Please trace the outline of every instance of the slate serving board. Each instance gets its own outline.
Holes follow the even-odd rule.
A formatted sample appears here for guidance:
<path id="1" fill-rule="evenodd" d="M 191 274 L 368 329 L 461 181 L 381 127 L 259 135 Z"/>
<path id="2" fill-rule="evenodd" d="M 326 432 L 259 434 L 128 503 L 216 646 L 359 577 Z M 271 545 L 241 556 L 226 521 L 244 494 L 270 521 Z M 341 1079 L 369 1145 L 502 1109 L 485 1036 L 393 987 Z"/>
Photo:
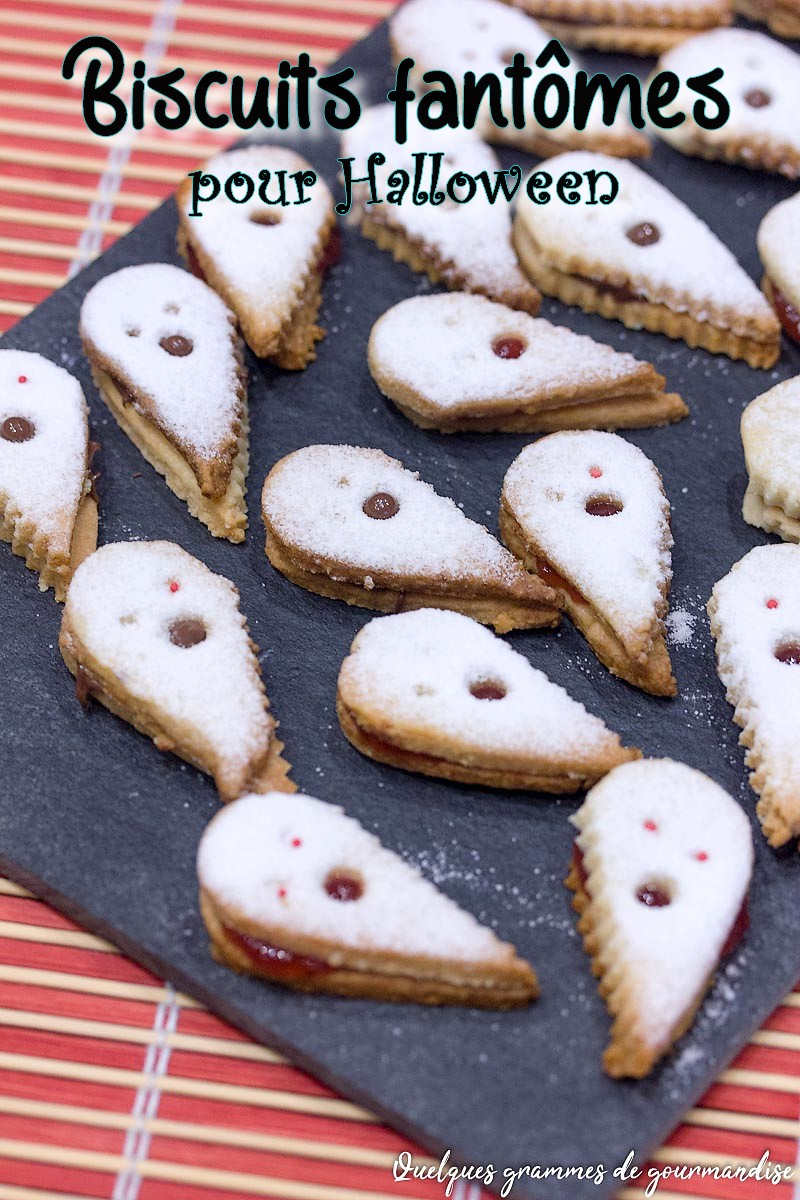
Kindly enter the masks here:
<path id="1" fill-rule="evenodd" d="M 175 210 L 171 200 L 5 336 L 1 345 L 38 351 L 77 374 L 90 400 L 92 434 L 102 442 L 101 540 L 171 538 L 238 584 L 299 788 L 343 806 L 533 961 L 541 978 L 542 998 L 525 1012 L 501 1014 L 303 996 L 236 976 L 211 961 L 196 904 L 194 858 L 198 838 L 219 804 L 212 784 L 99 707 L 84 715 L 56 648 L 60 609 L 7 547 L 0 548 L 0 643 L 5 680 L 0 765 L 0 868 L 257 1038 L 276 1048 L 438 1153 L 450 1147 L 456 1160 L 505 1166 L 603 1163 L 612 1169 L 634 1148 L 640 1164 L 800 976 L 800 865 L 795 854 L 770 852 L 753 821 L 756 851 L 749 934 L 723 971 L 678 1053 L 643 1083 L 611 1082 L 599 1067 L 610 1024 L 592 979 L 563 882 L 573 842 L 568 818 L 580 800 L 492 792 L 423 779 L 371 763 L 347 745 L 334 718 L 337 671 L 355 633 L 373 614 L 306 593 L 273 571 L 264 555 L 258 496 L 265 473 L 283 454 L 312 441 L 381 446 L 462 504 L 468 515 L 494 528 L 503 472 L 528 439 L 517 435 L 440 435 L 415 428 L 379 395 L 366 370 L 365 345 L 372 322 L 390 305 L 429 286 L 346 227 L 342 260 L 326 282 L 322 321 L 330 333 L 308 371 L 289 375 L 251 359 L 250 531 L 244 547 L 215 540 L 193 519 L 117 427 L 95 393 L 76 332 L 84 292 L 100 277 L 129 263 L 174 261 Z M 627 434 L 659 465 L 672 503 L 675 540 L 673 606 L 695 618 L 692 637 L 672 649 L 681 695 L 670 702 L 647 697 L 608 675 L 567 621 L 559 632 L 513 634 L 512 645 L 648 754 L 678 757 L 708 772 L 754 814 L 735 729 L 715 671 L 704 606 L 713 584 L 748 548 L 767 540 L 739 516 L 745 476 L 737 425 L 742 407 L 771 384 L 800 371 L 800 350 L 786 346 L 777 370 L 763 373 L 545 300 L 543 315 L 654 362 L 691 406 L 691 418 L 674 427 Z M 758 278 L 755 231 L 764 211 L 793 190 L 786 181 L 683 158 L 659 144 L 648 169 L 697 209 Z M 383 28 L 345 55 L 373 100 L 385 95 L 389 44 Z M 591 1182 L 518 1183 L 512 1195 L 543 1199 L 608 1195 L 620 1185 L 609 1178 L 602 1188 Z M 332 177 L 338 150 L 327 135 L 301 147 L 322 173 Z M 642 62 L 586 55 L 592 70 L 644 69 Z M 504 163 L 533 161 L 520 154 L 504 154 Z"/>

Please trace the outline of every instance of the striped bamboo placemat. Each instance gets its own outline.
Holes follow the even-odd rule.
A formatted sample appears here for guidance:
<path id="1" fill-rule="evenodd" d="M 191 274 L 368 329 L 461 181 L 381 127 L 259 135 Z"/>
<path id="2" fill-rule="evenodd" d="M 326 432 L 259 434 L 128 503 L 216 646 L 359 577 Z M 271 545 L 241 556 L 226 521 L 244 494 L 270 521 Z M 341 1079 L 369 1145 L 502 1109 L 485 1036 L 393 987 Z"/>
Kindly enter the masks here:
<path id="1" fill-rule="evenodd" d="M 411 1150 L 418 1165 L 426 1156 L 373 1117 L 243 1036 L 10 882 L 0 879 L 0 1200 L 93 1197 L 133 1200 L 227 1200 L 258 1195 L 283 1200 L 427 1200 L 445 1195 L 443 1185 L 417 1180 L 394 1184 L 390 1167 L 401 1150 Z M 230 140 L 195 126 L 173 136 L 155 127 L 103 141 L 88 133 L 79 111 L 78 88 L 59 79 L 64 50 L 85 33 L 104 33 L 154 70 L 183 65 L 192 78 L 211 68 L 234 70 L 250 80 L 273 71 L 279 59 L 307 49 L 319 65 L 332 60 L 391 11 L 396 0 L 101 0 L 85 6 L 69 0 L 2 0 L 0 23 L 0 331 L 5 330 L 167 196 L 188 167 Z M 774 1163 L 795 1164 L 800 1136 L 800 990 L 791 994 L 653 1160 L 661 1169 L 757 1162 L 766 1150 Z M 800 1200 L 800 1185 L 669 1178 L 657 1188 L 660 1200 Z M 481 1200 L 479 1185 L 457 1185 L 455 1200 Z M 639 1185 L 620 1191 L 620 1200 L 642 1200 Z"/>

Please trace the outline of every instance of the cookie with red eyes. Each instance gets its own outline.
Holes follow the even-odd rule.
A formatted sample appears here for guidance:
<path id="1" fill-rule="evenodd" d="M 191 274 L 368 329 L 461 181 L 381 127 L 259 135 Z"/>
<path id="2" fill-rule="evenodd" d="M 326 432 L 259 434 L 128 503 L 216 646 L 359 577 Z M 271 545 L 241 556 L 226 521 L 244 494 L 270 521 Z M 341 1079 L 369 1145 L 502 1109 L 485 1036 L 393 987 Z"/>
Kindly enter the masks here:
<path id="1" fill-rule="evenodd" d="M 796 194 L 774 206 L 764 217 L 758 231 L 757 240 L 759 253 L 764 269 L 762 288 L 777 314 L 785 334 L 794 342 L 800 344 L 800 194 Z"/>
<path id="2" fill-rule="evenodd" d="M 743 517 L 749 523 L 790 542 L 800 542 L 800 482 L 797 475 L 797 462 L 800 451 L 800 376 L 779 384 L 754 400 L 745 408 L 741 420 L 741 433 L 749 479 L 743 502 Z"/>
<path id="3" fill-rule="evenodd" d="M 422 78 L 428 71 L 447 72 L 455 81 L 463 81 L 468 72 L 479 78 L 490 73 L 499 79 L 499 92 L 477 104 L 476 134 L 490 142 L 510 145 L 543 158 L 569 148 L 589 148 L 620 156 L 649 156 L 650 140 L 633 126 L 621 106 L 610 125 L 603 124 L 601 106 L 592 105 L 584 130 L 579 130 L 568 120 L 557 128 L 548 128 L 538 123 L 533 113 L 533 97 L 537 73 L 523 82 L 524 126 L 517 129 L 512 120 L 512 80 L 504 74 L 516 53 L 522 53 L 531 68 L 551 40 L 549 33 L 516 5 L 503 4 L 500 0 L 407 0 L 390 20 L 390 39 L 395 63 L 407 57 L 415 62 L 409 82 L 421 94 L 432 86 Z M 564 68 L 551 59 L 546 70 L 563 77 L 572 95 L 578 70 L 573 62 Z M 466 103 L 465 86 L 460 83 L 461 103 Z"/>
<path id="4" fill-rule="evenodd" d="M 99 392 L 119 424 L 151 465 L 165 478 L 169 487 L 216 536 L 243 542 L 247 523 L 245 484 L 248 462 L 248 416 L 246 382 L 241 343 L 233 315 L 213 289 L 186 272 L 170 264 L 154 263 L 124 268 L 100 280 L 86 295 L 81 309 L 80 334 Z"/>
<path id="5" fill-rule="evenodd" d="M 732 23 L 732 0 L 644 0 L 643 4 L 628 0 L 507 0 L 538 20 L 547 33 L 565 43 L 581 47 L 643 55 L 658 55 L 701 31 Z"/>
<path id="6" fill-rule="evenodd" d="M 264 204 L 259 196 L 259 183 L 250 199 L 235 203 L 226 196 L 224 185 L 215 199 L 203 204 L 200 216 L 190 217 L 193 180 L 187 177 L 178 189 L 178 248 L 194 273 L 214 288 L 235 314 L 246 342 L 257 356 L 270 359 L 284 369 L 301 370 L 316 358 L 315 344 L 325 333 L 316 323 L 324 273 L 338 258 L 339 244 L 332 195 L 321 178 L 304 190 L 304 203 Z M 204 165 L 203 170 L 223 182 L 238 172 L 257 181 L 267 172 L 273 181 L 266 191 L 269 200 L 279 195 L 278 179 L 313 170 L 303 157 L 284 147 L 261 145 L 236 149 L 217 155 Z"/>
<path id="7" fill-rule="evenodd" d="M 752 168 L 780 173 L 794 180 L 800 174 L 800 129 L 797 118 L 800 101 L 800 56 L 785 46 L 758 32 L 738 28 L 712 30 L 692 38 L 661 56 L 657 71 L 674 72 L 682 83 L 675 97 L 663 110 L 664 115 L 685 114 L 685 120 L 672 128 L 659 128 L 656 132 L 675 149 L 685 154 L 737 163 Z M 730 106 L 730 114 L 718 130 L 703 129 L 693 117 L 696 95 L 687 84 L 690 78 L 708 70 L 709 62 L 724 71 L 722 90 Z"/>
<path id="8" fill-rule="evenodd" d="M 436 294 L 405 299 L 382 315 L 373 327 L 368 344 L 368 366 L 378 387 L 414 424 L 444 432 L 475 431 L 547 432 L 569 428 L 612 428 L 660 425 L 680 419 L 689 412 L 679 395 L 664 392 L 665 379 L 651 365 L 573 332 L 477 296 L 462 294 Z"/>
<path id="9" fill-rule="evenodd" d="M 394 107 L 388 104 L 365 110 L 357 125 L 343 136 L 342 157 L 354 158 L 353 175 L 365 176 L 369 155 L 380 150 L 387 162 L 375 168 L 380 194 L 391 194 L 395 185 L 388 180 L 402 168 L 414 179 L 417 154 L 437 155 L 441 170 L 436 194 L 441 196 L 441 203 L 412 204 L 408 195 L 400 204 L 370 204 L 368 185 L 354 184 L 354 199 L 358 207 L 361 232 L 401 262 L 452 290 L 479 293 L 526 312 L 538 312 L 541 296 L 523 274 L 511 241 L 511 220 L 508 206 L 502 199 L 491 205 L 483 191 L 478 191 L 465 203 L 457 202 L 468 193 L 455 187 L 453 197 L 445 191 L 449 180 L 462 172 L 473 176 L 485 171 L 492 179 L 500 164 L 492 150 L 476 134 L 460 129 L 427 130 L 415 120 L 410 120 L 406 143 L 400 147 L 395 140 Z"/>
<path id="10" fill-rule="evenodd" d="M 535 973 L 516 951 L 454 902 L 341 809 L 301 793 L 290 797 L 275 792 L 244 796 L 215 815 L 200 841 L 197 861 L 201 909 L 215 959 L 233 969 L 298 990 L 381 1000 L 443 1005 L 456 1004 L 493 1009 L 519 1008 L 537 997 L 539 991 Z"/>
<path id="11" fill-rule="evenodd" d="M 653 695 L 670 696 L 677 693 L 663 628 L 671 579 L 670 508 L 657 467 L 636 447 L 610 432 L 556 432 L 526 447 L 510 466 L 503 483 L 499 525 L 503 541 L 528 569 L 559 593 L 566 611 L 602 663 L 614 674 Z"/>
<path id="12" fill-rule="evenodd" d="M 97 547 L 98 513 L 90 461 L 98 445 L 89 442 L 87 405 L 78 379 L 38 354 L 19 350 L 0 350 L 0 538 L 10 543 L 14 553 L 24 558 L 27 568 L 38 573 L 41 591 L 53 587 L 57 601 L 63 600 L 75 569 Z"/>
<path id="13" fill-rule="evenodd" d="M 262 495 L 262 511 L 266 532 L 266 553 L 272 565 L 294 583 L 320 595 L 341 599 L 349 604 L 390 612 L 429 607 L 454 609 L 502 631 L 557 625 L 562 604 L 554 590 L 524 570 L 485 527 L 468 519 L 454 501 L 439 494 L 402 463 L 379 450 L 345 445 L 316 445 L 299 449 L 279 461 L 266 477 Z"/>
<path id="14" fill-rule="evenodd" d="M 566 793 L 589 787 L 616 765 L 641 756 L 639 750 L 623 747 L 617 735 L 492 632 L 459 613 L 430 609 L 373 619 L 358 633 L 340 670 L 337 693 L 337 714 L 344 734 L 356 749 L 376 761 L 434 777 L 491 787 Z"/>
<path id="15" fill-rule="evenodd" d="M 257 657 L 233 584 L 171 542 L 132 542 L 106 544 L 85 560 L 73 578 L 63 615 L 58 644 L 66 665 L 76 679 L 76 695 L 85 708 L 92 697 L 154 741 L 158 749 L 171 751 L 213 777 L 222 800 L 227 802 L 246 791 L 294 790 L 261 678 Z"/>
<path id="16" fill-rule="evenodd" d="M 622 321 L 628 328 L 643 328 L 761 367 L 772 367 L 780 352 L 780 325 L 768 302 L 725 245 L 685 204 L 634 164 L 595 154 L 576 152 L 553 158 L 546 167 L 555 179 L 565 171 L 603 171 L 616 176 L 620 190 L 611 204 L 569 206 L 556 197 L 548 205 L 537 205 L 521 191 L 514 224 L 514 241 L 524 269 L 542 292 L 591 312 Z"/>
<path id="17" fill-rule="evenodd" d="M 756 811 L 769 844 L 778 848 L 800 835 L 800 545 L 760 545 L 745 555 L 715 587 L 708 605 L 712 632 L 716 640 L 718 672 L 734 711 L 734 721 L 741 727 L 740 742 L 746 749 L 745 763 L 751 769 L 750 784 L 759 797 Z"/>
<path id="18" fill-rule="evenodd" d="M 644 1077 L 690 1027 L 722 959 L 736 949 L 749 926 L 747 899 L 754 855 L 749 821 L 734 800 L 706 775 L 677 761 L 652 759 L 621 765 L 594 786 L 571 821 L 578 831 L 567 884 L 574 893 L 573 906 L 580 915 L 578 927 L 613 1023 L 603 1061 L 606 1072 L 614 1077 Z"/>

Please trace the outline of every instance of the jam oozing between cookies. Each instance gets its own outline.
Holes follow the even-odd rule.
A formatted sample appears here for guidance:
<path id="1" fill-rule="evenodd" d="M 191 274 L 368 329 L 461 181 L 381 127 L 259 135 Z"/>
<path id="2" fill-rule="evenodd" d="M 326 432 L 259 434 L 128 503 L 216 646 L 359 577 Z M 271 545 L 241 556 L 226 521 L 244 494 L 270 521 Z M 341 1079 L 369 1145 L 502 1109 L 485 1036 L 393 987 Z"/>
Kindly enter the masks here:
<path id="1" fill-rule="evenodd" d="M 556 590 L 563 592 L 576 604 L 587 604 L 582 594 L 542 557 L 536 556 L 536 569 L 537 573 L 544 583 Z"/>
<path id="2" fill-rule="evenodd" d="M 35 434 L 35 425 L 25 417 L 19 416 L 12 416 L 5 419 L 0 427 L 0 436 L 3 440 L 14 443 L 21 443 L 31 440 Z"/>
<path id="3" fill-rule="evenodd" d="M 323 960 L 313 956 L 298 954 L 284 948 L 241 933 L 227 926 L 223 926 L 225 937 L 245 953 L 258 974 L 284 981 L 298 980 L 329 972 L 334 969 Z"/>
<path id="4" fill-rule="evenodd" d="M 399 510 L 399 503 L 391 494 L 384 492 L 378 492 L 369 497 L 362 506 L 362 511 L 369 517 L 376 520 L 386 520 L 396 515 Z"/>
<path id="5" fill-rule="evenodd" d="M 780 291 L 772 281 L 768 281 L 769 290 L 771 294 L 771 299 L 784 331 L 793 340 L 800 342 L 800 310 L 788 300 L 786 296 Z"/>

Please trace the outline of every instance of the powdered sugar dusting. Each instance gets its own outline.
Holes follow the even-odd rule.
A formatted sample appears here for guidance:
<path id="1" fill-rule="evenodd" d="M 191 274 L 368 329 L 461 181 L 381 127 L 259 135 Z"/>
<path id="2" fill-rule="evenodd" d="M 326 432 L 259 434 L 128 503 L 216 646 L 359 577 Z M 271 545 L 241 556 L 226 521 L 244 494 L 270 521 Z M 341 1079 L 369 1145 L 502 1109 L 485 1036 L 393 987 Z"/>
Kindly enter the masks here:
<path id="1" fill-rule="evenodd" d="M 117 376 L 147 397 L 160 427 L 204 458 L 213 457 L 218 448 L 230 440 L 234 426 L 241 416 L 238 367 L 233 341 L 234 317 L 212 289 L 185 271 L 168 264 L 154 263 L 125 268 L 104 278 L 88 292 L 81 310 L 81 333 L 115 367 Z M 171 355 L 161 345 L 161 340 L 178 334 L 192 342 L 191 352 L 184 356 Z"/>
<path id="2" fill-rule="evenodd" d="M 539 400 L 542 408 L 585 398 L 592 390 L 650 374 L 631 354 L 620 353 L 592 339 L 476 295 L 452 293 L 408 298 L 387 311 L 373 327 L 369 345 L 370 365 L 382 389 L 389 394 L 393 381 L 420 394 L 428 403 L 449 411 L 479 403 L 504 409 L 515 402 Z M 519 337 L 525 344 L 524 352 L 517 358 L 499 358 L 492 347 L 499 337 Z"/>
<path id="3" fill-rule="evenodd" d="M 619 192 L 612 204 L 567 206 L 557 199 L 542 207 L 521 192 L 517 212 L 546 261 L 564 271 L 574 271 L 616 285 L 625 285 L 654 303 L 663 303 L 675 311 L 691 311 L 699 318 L 721 323 L 737 332 L 749 332 L 748 318 L 758 318 L 773 326 L 776 320 L 768 302 L 731 253 L 704 222 L 666 188 L 630 162 L 600 154 L 573 152 L 548 159 L 548 171 L 556 178 L 565 171 L 608 171 L 619 180 Z M 626 236 L 629 229 L 645 222 L 656 223 L 660 234 L 658 242 L 644 246 L 637 245 Z"/>
<path id="4" fill-rule="evenodd" d="M 30 521 L 38 533 L 46 538 L 51 554 L 69 555 L 74 522 L 85 485 L 88 431 L 86 402 L 79 382 L 69 373 L 38 354 L 17 350 L 0 350 L 0 425 L 9 417 L 22 417 L 34 426 L 35 434 L 26 441 L 16 442 L 0 438 L 0 491 L 11 511 L 19 513 L 23 521 Z"/>
<path id="5" fill-rule="evenodd" d="M 691 644 L 694 632 L 696 617 L 684 608 L 672 609 L 666 620 L 667 640 L 671 645 L 682 646 L 687 646 Z"/>
<path id="6" fill-rule="evenodd" d="M 671 578 L 669 509 L 655 465 L 636 447 L 615 434 L 589 431 L 554 433 L 525 448 L 510 467 L 503 484 L 503 497 L 515 518 L 556 570 L 572 582 L 612 627 L 626 647 L 639 648 L 644 634 L 652 640 L 652 628 L 661 610 L 663 584 Z M 594 496 L 615 498 L 623 509 L 612 516 L 594 516 L 586 511 L 586 503 Z"/>
<path id="7" fill-rule="evenodd" d="M 406 579 L 409 575 L 484 582 L 488 580 L 510 584 L 526 576 L 516 561 L 484 527 L 468 519 L 451 499 L 437 495 L 431 486 L 380 450 L 341 445 L 305 447 L 281 460 L 266 479 L 262 498 L 264 517 L 283 541 L 334 566 L 337 561 L 367 576 L 381 575 L 381 582 Z M 399 510 L 391 519 L 375 520 L 363 513 L 364 502 L 377 493 L 388 493 L 398 502 Z"/>
<path id="8" fill-rule="evenodd" d="M 390 721 L 394 737 L 422 730 L 433 742 L 443 739 L 471 749 L 517 756 L 521 767 L 538 759 L 567 771 L 596 764 L 598 756 L 618 749 L 620 741 L 606 726 L 493 633 L 464 615 L 440 610 L 423 610 L 373 619 L 360 631 L 340 672 L 339 692 L 346 706 L 357 714 L 361 712 Z M 505 689 L 503 698 L 486 702 L 471 695 L 471 685 L 489 680 Z"/>
<path id="9" fill-rule="evenodd" d="M 626 1014 L 645 1043 L 657 1049 L 665 1049 L 675 1026 L 705 989 L 748 890 L 753 858 L 751 830 L 744 813 L 722 788 L 700 772 L 672 760 L 645 760 L 619 766 L 592 789 L 573 821 L 578 831 L 593 904 L 597 905 L 602 960 L 632 999 L 632 1012 Z M 638 900 L 637 893 L 648 882 L 666 889 L 671 901 L 663 907 L 651 907 Z"/>
<path id="10" fill-rule="evenodd" d="M 79 567 L 70 586 L 64 614 L 90 655 L 114 673 L 134 699 L 167 714 L 170 720 L 184 722 L 220 765 L 219 772 L 226 780 L 246 779 L 249 764 L 265 753 L 272 732 L 261 681 L 234 585 L 177 546 L 167 542 L 133 542 L 104 545 Z M 204 641 L 187 649 L 172 643 L 169 633 L 171 622 L 183 619 L 201 620 L 207 633 Z"/>
<path id="11" fill-rule="evenodd" d="M 488 929 L 437 890 L 434 886 L 340 809 L 303 794 L 246 795 L 217 814 L 203 836 L 198 854 L 200 884 L 219 900 L 258 924 L 329 940 L 346 948 L 483 962 L 508 957 L 510 953 Z M 363 896 L 347 904 L 331 898 L 323 884 L 332 869 L 355 871 L 364 883 Z"/>
<path id="12" fill-rule="evenodd" d="M 764 217 L 759 228 L 757 238 L 759 252 L 767 274 L 770 279 L 795 307 L 800 306 L 800 192 L 774 206 Z"/>

